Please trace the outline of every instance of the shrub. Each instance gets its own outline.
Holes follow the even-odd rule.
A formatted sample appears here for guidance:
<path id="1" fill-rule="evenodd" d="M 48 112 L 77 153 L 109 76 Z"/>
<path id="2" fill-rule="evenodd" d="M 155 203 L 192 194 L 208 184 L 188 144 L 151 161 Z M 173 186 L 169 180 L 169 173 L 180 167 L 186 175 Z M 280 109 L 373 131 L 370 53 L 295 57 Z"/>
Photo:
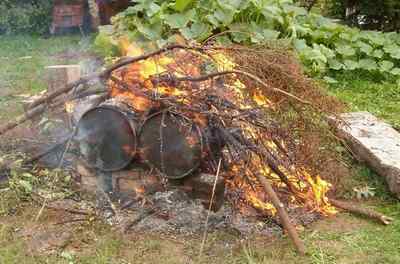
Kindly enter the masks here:
<path id="1" fill-rule="evenodd" d="M 51 18 L 52 0 L 2 0 L 0 3 L 0 33 L 4 34 L 19 33 L 35 33 L 40 34 L 44 33 L 48 31 L 51 22 Z"/>
<path id="2" fill-rule="evenodd" d="M 145 40 L 157 42 L 160 46 L 170 41 L 174 33 L 179 33 L 188 39 L 202 41 L 212 34 L 226 31 L 224 35 L 215 39 L 222 43 L 234 42 L 247 44 L 251 43 L 258 44 L 285 38 L 292 43 L 308 71 L 313 74 L 322 74 L 349 71 L 363 71 L 372 74 L 380 74 L 386 77 L 393 78 L 400 76 L 400 34 L 371 31 L 363 31 L 336 23 L 332 20 L 315 13 L 309 13 L 304 9 L 294 4 L 294 0 L 266 0 L 262 1 L 246 0 L 237 0 L 233 1 L 223 0 L 185 0 L 179 1 L 167 0 L 133 0 L 136 4 L 113 18 L 114 34 L 128 36 L 134 41 L 141 44 Z M 186 5 L 177 5 L 184 2 Z M 335 81 L 329 78 L 326 80 Z"/>

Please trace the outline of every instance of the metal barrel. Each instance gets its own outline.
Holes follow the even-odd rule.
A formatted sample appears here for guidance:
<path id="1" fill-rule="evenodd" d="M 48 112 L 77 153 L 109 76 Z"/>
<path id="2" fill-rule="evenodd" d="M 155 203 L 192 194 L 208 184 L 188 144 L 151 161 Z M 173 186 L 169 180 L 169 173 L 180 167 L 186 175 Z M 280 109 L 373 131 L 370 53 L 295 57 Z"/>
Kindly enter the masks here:
<path id="1" fill-rule="evenodd" d="M 120 100 L 114 99 L 110 99 L 98 106 L 89 110 L 83 114 L 78 123 L 75 138 L 78 142 L 80 151 L 83 158 L 91 167 L 104 171 L 116 171 L 125 168 L 134 158 L 136 154 L 137 144 L 136 129 L 137 127 L 136 116 L 134 112 L 127 104 Z"/>
<path id="2" fill-rule="evenodd" d="M 151 115 L 146 119 L 141 127 L 139 134 L 139 151 L 141 159 L 150 165 L 158 169 L 162 174 L 171 179 L 179 179 L 188 175 L 194 171 L 200 166 L 202 158 L 203 145 L 201 132 L 198 126 L 189 119 L 180 114 L 172 113 L 167 111 L 163 111 Z"/>

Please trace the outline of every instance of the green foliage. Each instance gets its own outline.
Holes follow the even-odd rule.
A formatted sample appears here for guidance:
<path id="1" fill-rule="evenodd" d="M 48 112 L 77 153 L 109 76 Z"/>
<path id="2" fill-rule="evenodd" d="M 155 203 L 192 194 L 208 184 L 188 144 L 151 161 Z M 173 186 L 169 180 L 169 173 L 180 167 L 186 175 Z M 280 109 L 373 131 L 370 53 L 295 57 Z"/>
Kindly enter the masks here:
<path id="1" fill-rule="evenodd" d="M 31 0 L 27 1 L 17 0 L 2 0 L 0 4 L 0 33 L 10 34 L 13 33 L 34 33 L 41 34 L 47 32 L 49 28 L 51 21 L 51 11 L 53 0 Z"/>
<path id="2" fill-rule="evenodd" d="M 311 74 L 329 74 L 336 71 L 361 71 L 379 73 L 387 77 L 394 78 L 400 74 L 400 35 L 395 33 L 383 33 L 372 31 L 362 31 L 336 23 L 332 20 L 317 14 L 309 13 L 303 8 L 296 6 L 292 0 L 242 0 L 228 1 L 224 0 L 166 1 L 135 0 L 136 4 L 113 18 L 114 30 L 118 34 L 128 35 L 132 40 L 142 43 L 147 40 L 155 42 L 160 46 L 170 41 L 173 34 L 179 33 L 187 38 L 202 41 L 212 34 L 227 31 L 229 31 L 216 39 L 223 44 L 233 42 L 251 44 L 258 44 L 281 38 L 289 39 L 293 44 L 305 66 Z"/>
<path id="3" fill-rule="evenodd" d="M 108 26 L 105 26 L 101 27 L 98 35 L 95 40 L 93 47 L 94 52 L 101 56 L 105 57 L 105 58 L 118 56 L 119 52 L 117 47 L 117 43 L 114 42 L 112 36 L 111 37 L 112 29 Z"/>

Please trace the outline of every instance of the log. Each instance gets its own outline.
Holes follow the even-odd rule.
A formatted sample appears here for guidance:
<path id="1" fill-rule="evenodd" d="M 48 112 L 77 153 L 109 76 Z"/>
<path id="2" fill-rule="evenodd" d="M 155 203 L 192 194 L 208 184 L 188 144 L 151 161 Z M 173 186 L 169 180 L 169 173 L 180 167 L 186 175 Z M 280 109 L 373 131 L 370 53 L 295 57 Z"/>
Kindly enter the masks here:
<path id="1" fill-rule="evenodd" d="M 270 198 L 272 203 L 276 209 L 281 221 L 283 226 L 288 233 L 289 236 L 292 240 L 297 250 L 301 255 L 305 255 L 306 250 L 303 242 L 299 237 L 297 232 L 295 228 L 291 223 L 288 215 L 285 209 L 283 204 L 281 203 L 272 186 L 269 182 L 263 175 L 257 173 L 253 174 L 256 176 L 258 180 L 262 185 L 269 198 Z"/>
<path id="2" fill-rule="evenodd" d="M 46 105 L 41 105 L 37 107 L 36 107 L 17 117 L 15 120 L 8 123 L 0 127 L 0 135 L 1 135 L 10 130 L 27 121 L 28 120 L 32 119 L 32 118 L 41 114 L 44 113 L 47 107 Z"/>
<path id="3" fill-rule="evenodd" d="M 58 89 L 66 84 L 72 83 L 78 80 L 81 76 L 81 72 L 80 65 L 52 65 L 54 66 L 49 66 L 45 67 L 46 74 L 46 78 L 48 82 L 48 92 L 52 92 Z"/>
<path id="4" fill-rule="evenodd" d="M 383 177 L 386 181 L 390 191 L 400 200 L 400 133 L 388 124 L 380 120 L 368 112 L 354 112 L 341 115 L 340 117 L 344 122 L 336 124 L 337 133 L 342 138 L 346 140 L 351 148 L 352 152 L 360 160 L 365 162 L 379 175 Z"/>
<path id="5" fill-rule="evenodd" d="M 352 213 L 374 219 L 381 223 L 385 225 L 391 224 L 394 219 L 386 216 L 385 215 L 370 209 L 361 207 L 358 205 L 347 202 L 337 200 L 333 199 L 329 199 L 329 202 L 334 206 L 349 212 Z"/>

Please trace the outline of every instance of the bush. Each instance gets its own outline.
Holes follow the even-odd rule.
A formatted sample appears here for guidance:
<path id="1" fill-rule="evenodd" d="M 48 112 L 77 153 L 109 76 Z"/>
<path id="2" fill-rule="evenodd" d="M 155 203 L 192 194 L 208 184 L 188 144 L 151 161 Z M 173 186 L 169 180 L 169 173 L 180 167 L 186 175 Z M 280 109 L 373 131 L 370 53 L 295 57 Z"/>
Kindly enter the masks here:
<path id="1" fill-rule="evenodd" d="M 179 33 L 187 39 L 193 39 L 201 42 L 211 35 L 221 32 L 227 33 L 214 39 L 222 44 L 228 44 L 232 42 L 247 44 L 261 44 L 275 41 L 279 39 L 284 39 L 292 43 L 304 65 L 310 74 L 323 75 L 333 75 L 338 72 L 367 72 L 371 74 L 378 74 L 391 79 L 397 79 L 400 75 L 400 34 L 394 33 L 385 33 L 374 31 L 364 31 L 339 24 L 334 21 L 313 12 L 309 13 L 304 9 L 294 4 L 294 0 L 273 0 L 263 1 L 241 0 L 230 1 L 226 0 L 184 0 L 180 1 L 166 0 L 151 1 L 147 0 L 135 0 L 136 5 L 130 7 L 113 18 L 114 36 L 124 35 L 139 44 L 148 41 L 156 42 L 160 46 L 172 41 L 174 34 Z M 178 3 L 187 3 L 179 7 Z M 336 81 L 331 78 L 325 78 L 330 81 Z"/>
<path id="2" fill-rule="evenodd" d="M 47 32 L 49 28 L 51 21 L 51 13 L 53 1 L 51 0 L 2 0 L 0 3 L 0 33 L 4 34 L 19 33 L 34 33 L 41 34 Z"/>
<path id="3" fill-rule="evenodd" d="M 380 1 L 370 0 L 326 0 L 325 9 L 328 15 L 345 20 L 349 25 L 358 27 L 364 29 L 388 31 L 400 31 L 400 1 L 396 0 L 384 0 Z M 346 16 L 346 9 L 352 10 Z"/>

